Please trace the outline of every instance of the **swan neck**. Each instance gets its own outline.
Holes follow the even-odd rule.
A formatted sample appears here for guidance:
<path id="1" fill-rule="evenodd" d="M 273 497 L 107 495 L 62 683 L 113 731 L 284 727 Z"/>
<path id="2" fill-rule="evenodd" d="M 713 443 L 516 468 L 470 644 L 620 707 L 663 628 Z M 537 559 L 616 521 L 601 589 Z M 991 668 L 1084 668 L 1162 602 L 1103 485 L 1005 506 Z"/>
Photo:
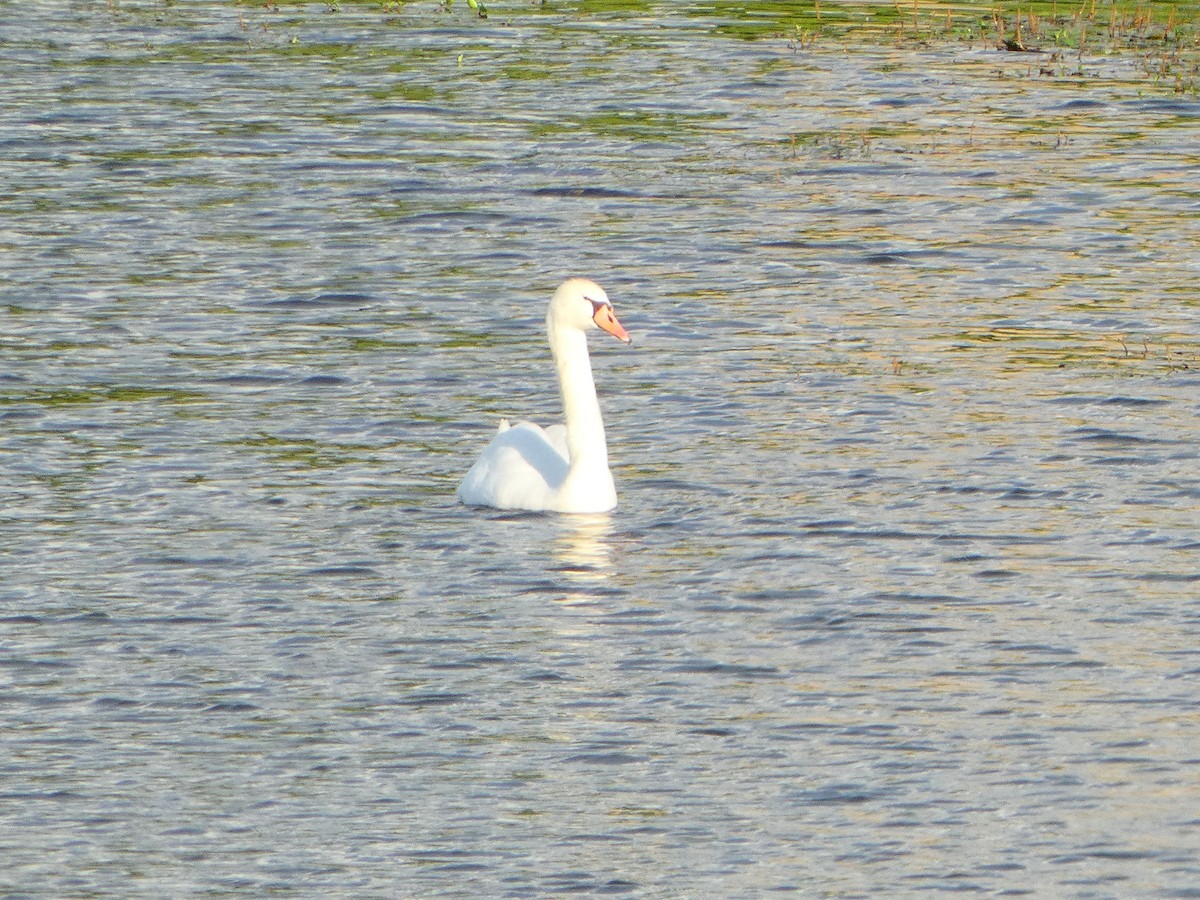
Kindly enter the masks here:
<path id="1" fill-rule="evenodd" d="M 586 334 L 578 328 L 558 326 L 551 316 L 548 322 L 550 344 L 558 374 L 564 410 L 570 468 L 574 470 L 583 465 L 597 465 L 607 469 L 607 450 L 603 423 L 590 363 Z"/>

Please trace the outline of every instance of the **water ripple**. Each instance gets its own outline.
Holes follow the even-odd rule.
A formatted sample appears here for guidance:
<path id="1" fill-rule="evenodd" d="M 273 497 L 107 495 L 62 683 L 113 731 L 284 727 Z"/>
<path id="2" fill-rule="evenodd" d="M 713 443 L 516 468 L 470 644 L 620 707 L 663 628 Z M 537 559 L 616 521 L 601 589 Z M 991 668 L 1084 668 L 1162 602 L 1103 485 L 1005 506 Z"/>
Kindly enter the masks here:
<path id="1" fill-rule="evenodd" d="M 248 894 L 761 896 L 773 892 L 863 896 L 940 892 L 1188 896 L 1200 876 L 1194 837 L 1199 553 L 1193 223 L 1196 101 L 1157 93 L 1122 56 L 1078 59 L 1087 84 L 980 46 L 826 48 L 722 37 L 734 9 L 609 14 L 495 5 L 484 21 L 460 3 L 275 7 L 52 3 L 42 15 L 0 21 L 10 69 L 0 121 L 3 370 L 0 374 L 0 731 L 5 736 L 2 889 L 15 896 Z M 636 339 L 632 348 L 592 345 L 621 507 L 597 519 L 480 512 L 456 505 L 453 487 L 501 415 L 551 421 L 560 406 L 540 322 L 555 282 L 581 272 L 605 283 Z"/>

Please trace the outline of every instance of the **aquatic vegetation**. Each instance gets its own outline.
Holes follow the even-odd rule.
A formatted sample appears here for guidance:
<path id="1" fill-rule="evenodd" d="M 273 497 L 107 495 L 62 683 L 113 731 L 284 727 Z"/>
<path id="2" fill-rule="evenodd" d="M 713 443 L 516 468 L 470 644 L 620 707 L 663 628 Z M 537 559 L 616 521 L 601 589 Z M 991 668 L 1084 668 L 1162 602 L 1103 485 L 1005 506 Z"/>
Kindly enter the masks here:
<path id="1" fill-rule="evenodd" d="M 170 406 L 205 402 L 210 399 L 207 394 L 198 391 L 137 385 L 113 385 L 109 386 L 41 388 L 31 391 L 0 390 L 0 407 L 21 406 L 43 407 L 158 402 Z M 69 345 L 64 345 L 59 351 L 69 349 Z"/>
<path id="2" fill-rule="evenodd" d="M 1180 92 L 1195 92 L 1200 68 L 1200 2 L 1168 3 L 1149 0 L 1055 0 L 947 2 L 940 0 L 896 0 L 884 2 L 813 0 L 765 0 L 752 4 L 723 0 L 691 3 L 684 7 L 659 0 L 568 0 L 552 3 L 516 0 L 487 7 L 476 0 L 455 4 L 452 0 L 350 0 L 324 4 L 271 2 L 263 5 L 237 0 L 238 18 L 247 36 L 269 47 L 337 59 L 360 52 L 350 43 L 306 42 L 300 31 L 338 13 L 349 28 L 372 28 L 375 12 L 394 25 L 411 26 L 452 19 L 464 24 L 489 17 L 508 25 L 530 16 L 556 16 L 567 24 L 628 17 L 682 18 L 711 24 L 711 35 L 751 41 L 781 40 L 795 53 L 823 48 L 879 45 L 924 46 L 943 44 L 979 45 L 1038 56 L 1039 75 L 1070 75 L 1070 56 L 1080 61 L 1086 55 L 1130 54 L 1151 84 Z M 285 29 L 290 35 L 286 42 L 273 44 L 266 37 Z"/>
<path id="3" fill-rule="evenodd" d="M 691 7 L 693 16 L 713 15 L 719 19 L 718 32 L 745 39 L 783 38 L 797 52 L 818 46 L 849 46 L 887 42 L 912 45 L 943 43 L 985 44 L 1012 52 L 1058 54 L 1056 61 L 1065 53 L 1133 53 L 1146 76 L 1179 90 L 1195 91 L 1200 60 L 1200 4 L 1083 0 L 1079 4 L 1048 0 L 990 3 L 947 3 L 936 0 L 884 3 L 809 1 L 748 4 L 716 1 Z M 1054 63 L 1039 67 L 1042 74 L 1056 74 Z"/>
<path id="4" fill-rule="evenodd" d="M 145 43 L 141 50 L 158 58 L 235 59 L 247 52 L 272 52 L 350 62 L 377 54 L 357 41 L 381 24 L 402 28 L 454 23 L 458 28 L 509 26 L 533 17 L 558 19 L 566 30 L 578 24 L 625 18 L 687 20 L 707 27 L 704 34 L 749 41 L 780 41 L 793 52 L 878 45 L 921 46 L 964 44 L 1035 55 L 1038 75 L 1070 75 L 1070 63 L 1091 55 L 1129 54 L 1150 84 L 1179 92 L 1195 92 L 1200 71 L 1200 2 L 1165 3 L 1154 0 L 1018 0 L 951 2 L 943 0 L 894 0 L 887 2 L 820 0 L 763 0 L 751 4 L 729 0 L 702 0 L 684 5 L 654 0 L 513 0 L 488 4 L 473 0 L 338 0 L 316 3 L 285 0 L 215 0 L 188 5 L 138 2 L 109 3 L 110 14 L 123 20 L 144 22 L 167 28 L 193 27 L 214 10 L 232 13 L 245 42 L 230 39 Z M 459 32 L 443 47 L 429 45 L 427 53 L 448 52 L 462 64 L 470 63 Z M 125 53 L 96 55 L 93 65 L 119 65 L 135 47 Z M 605 35 L 616 42 L 638 40 L 631 32 Z M 337 38 L 330 41 L 328 24 L 337 21 Z M 525 76 L 535 77 L 537 60 Z"/>

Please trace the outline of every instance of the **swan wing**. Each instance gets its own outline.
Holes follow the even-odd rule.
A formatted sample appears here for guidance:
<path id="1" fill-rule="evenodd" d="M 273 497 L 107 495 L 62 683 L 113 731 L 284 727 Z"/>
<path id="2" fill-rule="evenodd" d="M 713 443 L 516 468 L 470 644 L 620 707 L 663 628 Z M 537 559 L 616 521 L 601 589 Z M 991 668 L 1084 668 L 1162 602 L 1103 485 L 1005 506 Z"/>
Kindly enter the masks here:
<path id="1" fill-rule="evenodd" d="M 569 462 L 570 456 L 567 443 L 567 433 L 565 424 L 559 423 L 544 428 L 544 434 L 551 445 L 556 449 L 563 459 Z"/>
<path id="2" fill-rule="evenodd" d="M 548 510 L 554 492 L 564 481 L 569 466 L 565 451 L 565 432 L 559 437 L 560 425 L 545 430 L 530 422 L 523 422 L 507 428 L 502 427 L 464 478 L 457 491 L 458 498 L 465 504 L 488 506 L 505 509 Z"/>

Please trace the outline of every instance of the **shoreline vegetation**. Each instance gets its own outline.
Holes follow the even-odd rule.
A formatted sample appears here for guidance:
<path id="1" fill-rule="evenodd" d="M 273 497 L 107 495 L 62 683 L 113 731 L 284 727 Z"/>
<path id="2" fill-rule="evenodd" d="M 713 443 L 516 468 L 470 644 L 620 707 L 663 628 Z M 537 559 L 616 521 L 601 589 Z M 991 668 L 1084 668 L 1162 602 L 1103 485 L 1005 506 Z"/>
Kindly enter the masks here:
<path id="1" fill-rule="evenodd" d="M 1178 93 L 1196 94 L 1200 78 L 1200 3 L 1153 0 L 1040 0 L 1033 2 L 938 2 L 934 0 L 803 0 L 788 5 L 786 32 L 791 45 L 798 50 L 819 46 L 891 45 L 912 47 L 955 46 L 990 46 L 998 50 L 1038 56 L 1041 75 L 1067 74 L 1070 61 L 1109 56 L 1129 57 L 1152 82 Z"/>
<path id="2" fill-rule="evenodd" d="M 1021 0 L 943 2 L 939 0 L 798 0 L 786 3 L 739 4 L 755 14 L 732 17 L 747 19 L 746 26 L 732 25 L 726 30 L 741 31 L 747 37 L 763 36 L 772 17 L 787 30 L 814 39 L 871 42 L 992 42 L 1005 49 L 1024 52 L 1036 49 L 1086 49 L 1101 53 L 1165 45 L 1200 49 L 1200 2 L 1171 2 L 1160 0 Z M 698 11 L 709 5 L 718 16 L 736 4 L 715 1 L 710 4 L 695 4 Z"/>
<path id="3" fill-rule="evenodd" d="M 685 3 L 660 0 L 343 0 L 230 0 L 246 30 L 304 26 L 313 18 L 352 12 L 358 16 L 378 14 L 382 21 L 398 26 L 435 17 L 482 21 L 495 27 L 527 17 L 547 14 L 588 20 L 656 17 L 713 22 L 713 34 L 741 39 L 783 41 L 794 53 L 892 45 L 905 48 L 986 47 L 1026 55 L 1045 74 L 1066 74 L 1070 63 L 1107 57 L 1131 58 L 1144 77 L 1162 89 L 1195 94 L 1200 84 L 1200 0 L 957 0 L 695 0 Z M 143 5 L 137 0 L 106 0 L 113 11 L 130 11 Z M 175 7 L 177 0 L 158 0 L 156 8 Z"/>

